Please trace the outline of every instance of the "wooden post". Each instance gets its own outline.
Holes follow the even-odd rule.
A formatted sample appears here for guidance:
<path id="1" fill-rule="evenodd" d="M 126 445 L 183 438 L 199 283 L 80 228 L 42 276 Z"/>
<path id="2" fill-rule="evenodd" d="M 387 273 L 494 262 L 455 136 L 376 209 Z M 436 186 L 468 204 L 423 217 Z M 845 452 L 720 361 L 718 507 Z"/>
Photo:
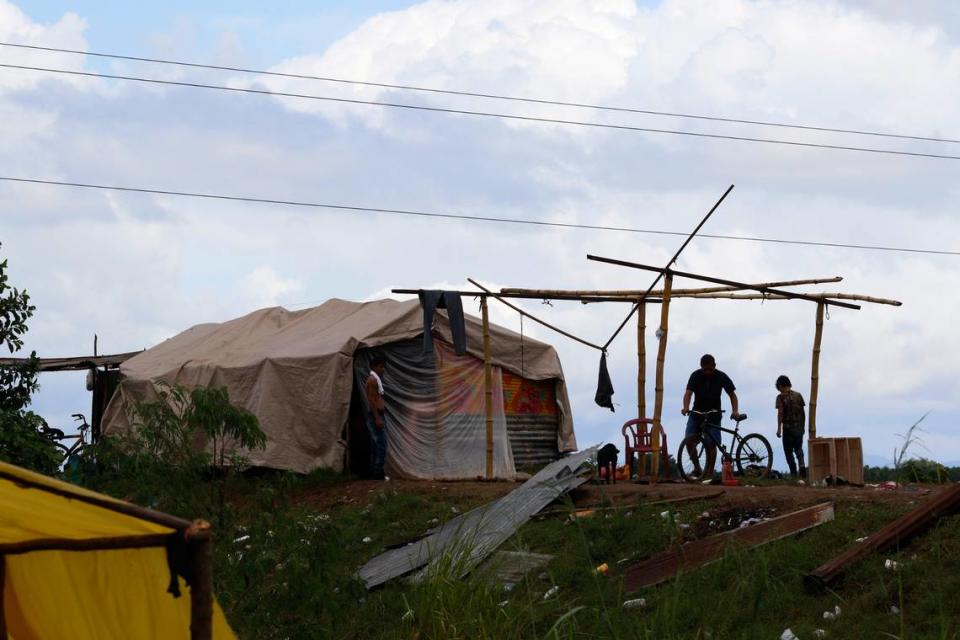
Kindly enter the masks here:
<path id="1" fill-rule="evenodd" d="M 824 302 L 819 302 L 817 306 L 816 319 L 816 326 L 812 357 L 811 382 L 809 406 L 809 420 L 808 439 L 814 439 L 817 437 L 816 430 L 816 416 L 818 396 L 819 378 L 819 366 L 825 305 Z"/>
<path id="2" fill-rule="evenodd" d="M 659 331 L 659 339 L 656 371 L 655 394 L 655 401 L 651 439 L 651 444 L 654 450 L 652 457 L 651 474 L 651 483 L 656 482 L 659 472 L 660 454 L 659 456 L 661 422 L 663 403 L 664 367 L 668 333 L 669 310 L 673 278 L 672 272 L 668 271 L 665 273 L 661 309 L 661 315 Z"/>
<path id="3" fill-rule="evenodd" d="M 7 640 L 8 636 L 6 623 L 5 612 L 5 556 L 0 555 L 0 639 Z"/>
<path id="4" fill-rule="evenodd" d="M 485 470 L 487 479 L 492 479 L 494 475 L 493 464 L 493 394 L 492 361 L 490 339 L 489 318 L 487 296 L 481 296 L 482 325 L 483 329 L 484 373 L 486 440 L 486 466 Z"/>
<path id="5" fill-rule="evenodd" d="M 638 365 L 638 418 L 642 419 L 646 417 L 645 386 L 646 370 L 645 328 L 646 330 L 646 304 L 640 300 L 638 311 L 638 324 L 637 343 Z"/>
<path id="6" fill-rule="evenodd" d="M 637 343 L 638 365 L 638 419 L 646 418 L 645 384 L 646 380 L 646 355 L 645 340 L 646 318 L 646 304 L 642 299 L 638 301 L 638 322 Z M 637 473 L 637 477 L 643 477 L 646 473 L 646 454 L 638 454 Z"/>
<path id="7" fill-rule="evenodd" d="M 192 536 L 188 530 L 188 539 L 190 551 L 190 566 L 192 581 L 190 588 L 191 605 L 190 636 L 191 640 L 212 640 L 213 590 L 212 565 L 212 537 L 208 523 L 197 523 L 207 528 L 198 530 Z"/>

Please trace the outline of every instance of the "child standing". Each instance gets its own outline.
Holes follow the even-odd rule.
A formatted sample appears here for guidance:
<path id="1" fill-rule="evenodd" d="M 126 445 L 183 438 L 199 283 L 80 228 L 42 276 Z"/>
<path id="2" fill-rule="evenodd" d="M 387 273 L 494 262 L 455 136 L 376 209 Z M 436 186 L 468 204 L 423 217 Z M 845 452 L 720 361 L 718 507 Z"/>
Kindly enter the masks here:
<path id="1" fill-rule="evenodd" d="M 781 374 L 776 381 L 776 387 L 779 393 L 776 398 L 777 420 L 777 437 L 782 438 L 784 453 L 792 476 L 796 477 L 799 469 L 800 478 L 806 478 L 806 469 L 804 460 L 803 443 L 805 420 L 804 400 L 801 394 L 792 390 L 791 382 L 787 376 Z"/>

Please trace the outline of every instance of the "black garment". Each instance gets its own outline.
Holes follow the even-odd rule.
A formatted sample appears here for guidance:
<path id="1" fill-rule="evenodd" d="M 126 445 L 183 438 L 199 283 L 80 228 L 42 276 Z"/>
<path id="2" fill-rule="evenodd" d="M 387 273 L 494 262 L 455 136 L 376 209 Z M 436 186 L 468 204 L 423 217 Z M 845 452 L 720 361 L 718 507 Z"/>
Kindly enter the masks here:
<path id="1" fill-rule="evenodd" d="M 432 353 L 433 347 L 432 325 L 435 312 L 437 308 L 446 308 L 455 352 L 459 356 L 466 355 L 466 333 L 464 317 L 460 295 L 456 292 L 432 290 L 420 291 L 420 299 L 423 312 L 423 353 Z"/>
<path id="2" fill-rule="evenodd" d="M 805 466 L 803 446 L 803 439 L 804 433 L 803 429 L 784 429 L 782 435 L 782 441 L 784 453 L 790 470 L 791 475 L 797 476 L 797 463 L 799 463 L 801 477 L 805 472 Z"/>
<path id="3" fill-rule="evenodd" d="M 600 360 L 597 390 L 595 396 L 595 401 L 598 406 L 609 408 L 613 413 L 614 409 L 612 398 L 614 391 L 608 371 L 606 360 L 606 354 L 603 353 Z"/>
<path id="4" fill-rule="evenodd" d="M 694 393 L 694 399 L 693 410 L 702 411 L 717 410 L 721 409 L 721 390 L 731 394 L 735 389 L 733 382 L 723 371 L 715 370 L 710 376 L 701 369 L 697 369 L 690 376 L 686 388 Z M 721 416 L 717 416 L 718 423 Z"/>

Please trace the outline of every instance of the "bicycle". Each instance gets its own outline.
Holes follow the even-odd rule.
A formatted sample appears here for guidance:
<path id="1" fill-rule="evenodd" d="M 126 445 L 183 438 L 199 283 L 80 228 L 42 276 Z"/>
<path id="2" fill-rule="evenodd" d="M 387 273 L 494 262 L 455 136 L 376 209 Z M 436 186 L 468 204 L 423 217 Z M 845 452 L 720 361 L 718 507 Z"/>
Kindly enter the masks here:
<path id="1" fill-rule="evenodd" d="M 68 461 L 73 456 L 81 453 L 87 445 L 86 438 L 86 433 L 91 427 L 87 422 L 83 413 L 71 414 L 75 421 L 80 421 L 79 429 L 79 433 L 68 435 L 61 430 L 50 426 L 44 422 L 40 428 L 40 433 L 53 443 L 63 457 L 63 461 Z M 75 440 L 69 448 L 63 441 Z"/>
<path id="2" fill-rule="evenodd" d="M 769 441 L 760 433 L 753 433 L 741 436 L 739 432 L 740 423 L 748 418 L 744 413 L 735 418 L 736 425 L 733 430 L 709 422 L 709 415 L 724 413 L 717 409 L 704 412 L 698 411 L 690 412 L 704 417 L 699 433 L 685 437 L 681 443 L 676 458 L 681 480 L 694 480 L 702 474 L 707 457 L 708 449 L 705 445 L 707 438 L 715 438 L 707 428 L 714 428 L 731 435 L 729 449 L 722 444 L 722 434 L 714 443 L 721 453 L 721 460 L 730 462 L 736 466 L 736 471 L 741 475 L 751 473 L 761 477 L 767 476 L 772 469 L 773 453 Z M 731 457 L 730 453 L 734 448 L 736 444 L 735 454 Z M 691 459 L 691 451 L 695 457 Z"/>

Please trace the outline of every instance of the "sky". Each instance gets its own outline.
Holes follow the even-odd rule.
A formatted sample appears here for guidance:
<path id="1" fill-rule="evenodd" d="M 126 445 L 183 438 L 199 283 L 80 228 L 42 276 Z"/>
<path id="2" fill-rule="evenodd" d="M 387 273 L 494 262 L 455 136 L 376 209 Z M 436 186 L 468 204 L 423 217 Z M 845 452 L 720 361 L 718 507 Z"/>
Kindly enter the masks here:
<path id="1" fill-rule="evenodd" d="M 137 83 L 0 68 L 0 175 L 361 206 L 675 231 L 690 231 L 731 183 L 737 186 L 704 228 L 704 233 L 960 251 L 957 161 L 541 123 Z M 952 2 L 855 1 L 513 0 L 298 2 L 0 2 L 0 41 L 386 83 L 929 137 L 960 138 L 960 12 Z M 46 357 L 88 354 L 96 333 L 101 354 L 147 348 L 197 323 L 226 320 L 269 305 L 300 309 L 334 297 L 364 301 L 389 296 L 390 288 L 468 288 L 468 276 L 494 287 L 645 289 L 651 274 L 586 261 L 587 253 L 664 265 L 683 239 L 675 236 L 508 225 L 193 199 L 0 182 L 0 257 L 9 258 L 11 282 L 28 291 L 37 307 L 26 345 Z M 676 268 L 749 282 L 842 275 L 843 283 L 809 288 L 899 299 L 903 307 L 864 305 L 861 311 L 832 309 L 823 331 L 818 434 L 862 437 L 868 463 L 889 463 L 907 428 L 924 416 L 921 454 L 949 463 L 960 459 L 954 419 L 960 409 L 953 356 L 959 352 L 957 279 L 960 256 L 769 244 L 698 238 L 683 253 Z M 671 310 L 663 419 L 671 443 L 678 442 L 683 424 L 679 411 L 686 379 L 706 351 L 735 382 L 750 429 L 775 435 L 774 379 L 784 373 L 808 396 L 815 306 L 806 302 L 676 301 Z M 0 62 L 228 86 L 703 133 L 960 156 L 959 145 L 509 102 L 1 48 Z M 616 413 L 594 406 L 598 353 L 527 322 L 524 334 L 555 344 L 564 363 L 580 444 L 617 439 L 636 406 L 636 331 L 627 329 L 609 348 Z M 622 306 L 532 302 L 522 307 L 593 342 L 605 342 L 626 313 Z M 59 426 L 90 407 L 81 374 L 45 374 L 33 408 Z M 493 304 L 493 321 L 518 331 L 518 314 Z"/>

